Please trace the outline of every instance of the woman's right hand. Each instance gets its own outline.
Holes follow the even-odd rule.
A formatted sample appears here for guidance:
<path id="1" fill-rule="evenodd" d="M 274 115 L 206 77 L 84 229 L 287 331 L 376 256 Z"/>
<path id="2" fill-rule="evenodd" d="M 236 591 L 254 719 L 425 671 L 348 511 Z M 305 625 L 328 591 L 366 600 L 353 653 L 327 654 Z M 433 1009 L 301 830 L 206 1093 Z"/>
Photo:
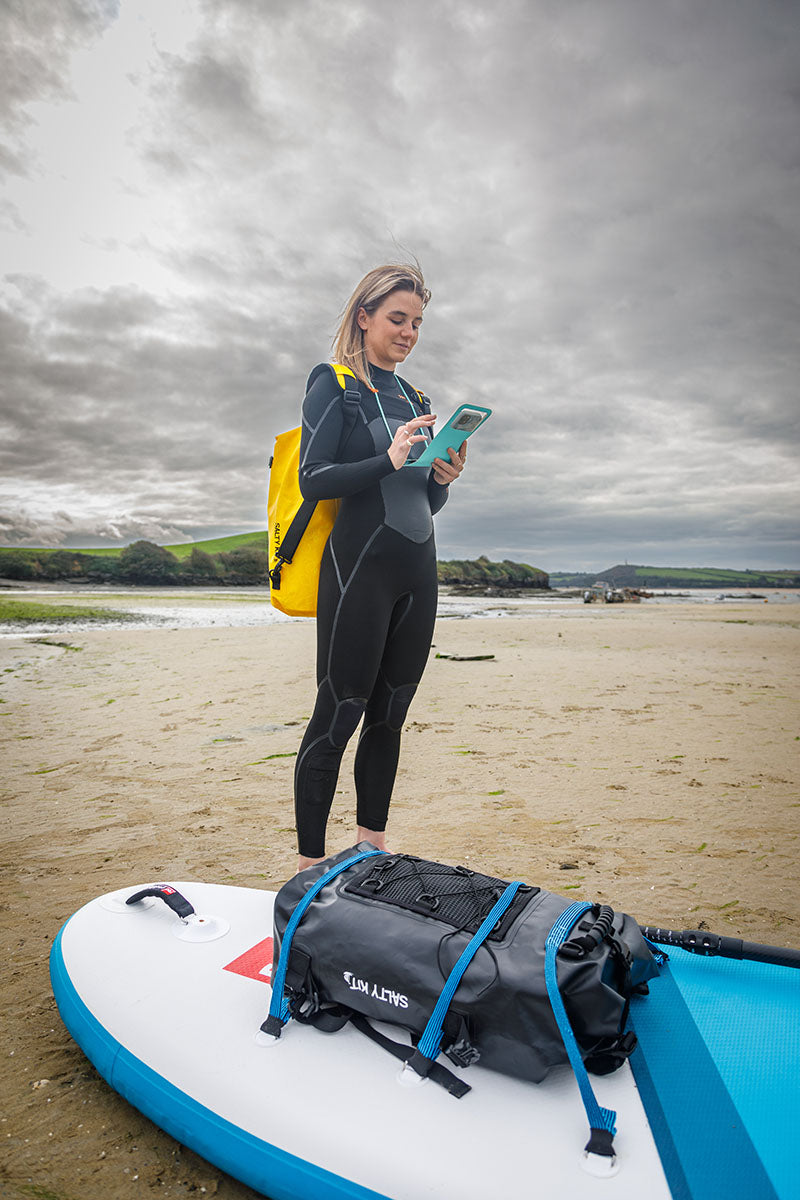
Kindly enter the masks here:
<path id="1" fill-rule="evenodd" d="M 427 440 L 424 434 L 417 431 L 434 424 L 436 417 L 435 413 L 415 418 L 398 427 L 388 451 L 389 457 L 396 471 L 406 463 L 411 446 L 418 442 Z"/>

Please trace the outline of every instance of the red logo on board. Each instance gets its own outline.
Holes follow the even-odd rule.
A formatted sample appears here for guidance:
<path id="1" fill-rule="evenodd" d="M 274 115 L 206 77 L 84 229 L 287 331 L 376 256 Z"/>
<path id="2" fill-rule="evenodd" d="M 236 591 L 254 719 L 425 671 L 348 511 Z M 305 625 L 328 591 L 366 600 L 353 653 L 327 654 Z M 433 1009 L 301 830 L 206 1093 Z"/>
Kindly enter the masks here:
<path id="1" fill-rule="evenodd" d="M 225 966 L 224 969 L 259 982 L 269 984 L 271 983 L 273 952 L 273 938 L 269 936 Z"/>

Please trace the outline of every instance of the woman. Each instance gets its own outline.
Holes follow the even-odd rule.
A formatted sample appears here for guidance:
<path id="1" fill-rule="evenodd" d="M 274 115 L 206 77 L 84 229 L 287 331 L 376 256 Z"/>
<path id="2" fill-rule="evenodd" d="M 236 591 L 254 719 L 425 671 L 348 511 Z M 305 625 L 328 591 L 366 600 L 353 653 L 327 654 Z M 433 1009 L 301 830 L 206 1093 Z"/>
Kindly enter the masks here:
<path id="1" fill-rule="evenodd" d="M 420 454 L 435 420 L 428 401 L 394 373 L 415 346 L 430 294 L 417 267 L 379 266 L 364 277 L 347 304 L 335 341 L 335 361 L 351 369 L 357 378 L 361 404 L 354 426 L 345 430 L 341 388 L 329 363 L 319 365 L 310 376 L 304 403 L 300 456 L 300 488 L 306 499 L 342 498 L 338 515 L 321 563 L 317 613 L 317 701 L 298 754 L 295 772 L 295 803 L 300 870 L 325 857 L 325 830 L 345 746 L 363 717 L 355 762 L 358 837 L 384 849 L 387 815 L 398 762 L 401 728 L 429 654 L 437 606 L 437 572 L 432 517 L 447 500 L 448 487 L 463 469 L 466 447 L 430 468 L 405 466 Z"/>

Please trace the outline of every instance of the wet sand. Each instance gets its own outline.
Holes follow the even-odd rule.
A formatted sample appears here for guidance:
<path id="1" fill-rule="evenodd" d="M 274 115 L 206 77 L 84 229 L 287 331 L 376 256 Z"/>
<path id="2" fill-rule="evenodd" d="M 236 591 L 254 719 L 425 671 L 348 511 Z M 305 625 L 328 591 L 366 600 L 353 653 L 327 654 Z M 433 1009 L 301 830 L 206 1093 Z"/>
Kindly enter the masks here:
<path id="1" fill-rule="evenodd" d="M 507 619 L 439 621 L 433 654 L 495 654 L 493 661 L 465 662 L 432 657 L 407 722 L 390 828 L 390 847 L 541 885 L 575 898 L 599 898 L 648 922 L 716 931 L 777 944 L 800 946 L 800 905 L 797 672 L 800 625 L 796 607 L 764 604 L 653 606 L 594 606 Z M 310 622 L 253 628 L 101 630 L 0 640 L 0 728 L 3 744 L 2 1008 L 6 1032 L 0 1096 L 0 1195 L 6 1200 L 133 1200 L 136 1196 L 252 1198 L 255 1194 L 177 1145 L 108 1089 L 62 1028 L 49 988 L 47 958 L 53 938 L 70 913 L 97 894 L 158 878 L 223 882 L 274 889 L 293 871 L 294 841 L 291 781 L 295 752 L 313 700 L 314 627 Z M 329 828 L 331 853 L 354 841 L 351 754 L 347 755 Z"/>

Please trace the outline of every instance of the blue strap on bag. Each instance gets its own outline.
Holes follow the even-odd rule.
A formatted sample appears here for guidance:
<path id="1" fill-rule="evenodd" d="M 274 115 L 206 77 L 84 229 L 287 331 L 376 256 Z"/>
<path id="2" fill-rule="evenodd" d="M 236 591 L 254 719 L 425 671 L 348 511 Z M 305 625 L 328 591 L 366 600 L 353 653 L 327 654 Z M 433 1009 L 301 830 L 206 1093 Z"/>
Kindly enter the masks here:
<path id="1" fill-rule="evenodd" d="M 268 1016 L 261 1027 L 261 1031 L 278 1039 L 284 1025 L 290 1020 L 289 1003 L 284 997 L 285 983 L 293 937 L 307 909 L 322 889 L 348 868 L 368 858 L 386 852 L 378 849 L 372 849 L 354 855 L 332 867 L 317 879 L 305 894 L 294 910 L 285 930 L 278 964 L 272 984 L 272 997 Z"/>
<path id="2" fill-rule="evenodd" d="M 591 1136 L 584 1151 L 607 1158 L 614 1158 L 613 1139 L 615 1132 L 616 1112 L 601 1107 L 596 1099 L 558 987 L 557 972 L 557 952 L 576 922 L 592 905 L 586 902 L 575 902 L 562 912 L 549 931 L 545 944 L 545 981 L 551 1005 L 581 1096 L 589 1123 Z"/>
<path id="3" fill-rule="evenodd" d="M 417 1046 L 416 1052 L 408 1061 L 408 1065 L 419 1075 L 424 1076 L 428 1074 L 438 1054 L 443 1034 L 443 1024 L 451 1002 L 462 977 L 479 948 L 495 927 L 510 905 L 519 888 L 523 885 L 521 881 L 514 881 L 508 885 L 465 948 L 451 971 L 446 981 Z"/>

